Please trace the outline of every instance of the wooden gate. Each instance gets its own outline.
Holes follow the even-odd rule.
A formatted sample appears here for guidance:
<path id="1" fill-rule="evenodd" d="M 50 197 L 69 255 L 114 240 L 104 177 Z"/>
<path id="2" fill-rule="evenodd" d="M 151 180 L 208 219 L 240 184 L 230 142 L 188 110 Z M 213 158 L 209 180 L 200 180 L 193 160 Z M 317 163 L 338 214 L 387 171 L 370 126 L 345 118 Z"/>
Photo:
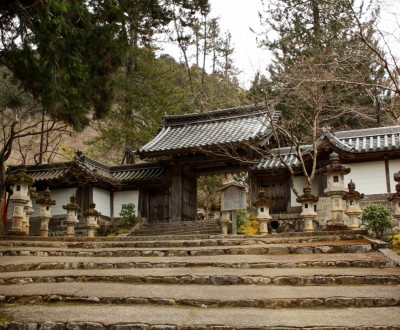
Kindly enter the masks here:
<path id="1" fill-rule="evenodd" d="M 270 213 L 286 213 L 287 211 L 290 200 L 290 187 L 288 182 L 288 178 L 280 176 L 275 177 L 261 178 L 257 185 L 257 186 L 266 189 L 267 195 L 275 202 L 270 209 Z M 253 201 L 255 197 L 257 199 L 258 191 L 253 191 Z"/>
<path id="2" fill-rule="evenodd" d="M 153 223 L 168 222 L 169 218 L 169 194 L 168 189 L 150 189 L 148 193 L 149 194 L 148 203 L 149 203 L 148 207 L 149 217 L 148 215 L 149 222 Z"/>
<path id="3" fill-rule="evenodd" d="M 184 173 L 182 180 L 182 188 L 183 192 L 182 197 L 183 201 L 182 210 L 182 221 L 191 221 L 196 220 L 197 210 L 197 179 L 195 175 L 191 172 L 188 171 Z"/>

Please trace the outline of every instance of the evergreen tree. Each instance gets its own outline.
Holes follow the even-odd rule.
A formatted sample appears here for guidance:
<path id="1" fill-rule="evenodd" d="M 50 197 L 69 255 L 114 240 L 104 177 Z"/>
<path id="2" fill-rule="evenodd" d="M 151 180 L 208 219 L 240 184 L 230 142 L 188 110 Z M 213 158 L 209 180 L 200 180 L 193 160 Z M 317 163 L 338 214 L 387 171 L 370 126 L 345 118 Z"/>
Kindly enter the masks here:
<path id="1" fill-rule="evenodd" d="M 266 97 L 275 99 L 278 109 L 282 111 L 283 118 L 298 119 L 293 125 L 297 134 L 308 135 L 304 122 L 312 123 L 317 116 L 316 125 L 329 126 L 338 129 L 354 128 L 373 125 L 375 110 L 371 96 L 373 92 L 371 87 L 374 83 L 383 79 L 382 71 L 378 70 L 371 59 L 371 52 L 359 40 L 351 13 L 353 1 L 315 0 L 274 0 L 269 2 L 264 20 L 269 30 L 261 44 L 274 52 L 274 61 L 269 70 L 270 83 L 263 89 L 269 92 Z M 371 41 L 373 37 L 373 20 L 370 20 L 368 28 Z M 364 14 L 364 7 L 360 7 L 358 14 Z M 308 136 L 310 142 L 316 136 Z M 270 39 L 271 35 L 276 38 Z"/>
<path id="2" fill-rule="evenodd" d="M 173 3 L 179 7 L 189 8 L 193 12 L 208 5 L 207 0 L 189 1 L 173 0 L 169 1 L 155 0 L 89 0 L 67 1 L 50 0 L 46 1 L 33 0 L 27 1 L 1 1 L 0 6 L 0 65 L 7 67 L 30 93 L 40 102 L 47 113 L 57 119 L 66 121 L 79 130 L 89 123 L 89 115 L 93 109 L 95 118 L 101 118 L 109 111 L 112 105 L 115 89 L 114 75 L 117 71 L 131 45 L 147 44 L 151 41 L 155 32 L 170 21 L 173 16 L 169 6 Z"/>

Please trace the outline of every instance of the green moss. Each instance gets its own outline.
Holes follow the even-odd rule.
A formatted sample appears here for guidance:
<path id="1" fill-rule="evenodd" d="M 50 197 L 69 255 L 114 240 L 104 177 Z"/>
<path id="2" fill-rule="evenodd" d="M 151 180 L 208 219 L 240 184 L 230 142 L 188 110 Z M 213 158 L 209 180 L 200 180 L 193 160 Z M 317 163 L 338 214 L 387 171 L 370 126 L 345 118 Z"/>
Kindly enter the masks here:
<path id="1" fill-rule="evenodd" d="M 12 317 L 8 314 L 5 312 L 0 310 L 0 323 L 11 322 L 13 321 Z"/>

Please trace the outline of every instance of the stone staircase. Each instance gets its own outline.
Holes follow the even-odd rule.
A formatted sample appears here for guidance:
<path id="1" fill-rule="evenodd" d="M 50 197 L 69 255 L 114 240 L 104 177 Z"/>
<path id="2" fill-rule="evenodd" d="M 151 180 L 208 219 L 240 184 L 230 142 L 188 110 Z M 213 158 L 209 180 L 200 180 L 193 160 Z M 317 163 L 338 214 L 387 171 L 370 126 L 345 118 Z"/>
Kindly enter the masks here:
<path id="1" fill-rule="evenodd" d="M 104 238 L 63 238 L 5 237 L 0 242 L 0 329 L 72 329 L 76 330 L 125 329 L 178 329 L 182 330 L 229 329 L 400 329 L 400 258 L 382 242 L 369 239 L 362 231 L 352 231 L 285 234 L 264 236 L 177 235 Z"/>
<path id="2" fill-rule="evenodd" d="M 215 220 L 199 220 L 195 221 L 191 221 L 172 223 L 145 224 L 142 224 L 140 228 L 133 233 L 134 236 L 147 236 L 170 235 L 197 235 L 201 234 L 210 235 L 217 235 L 221 233 L 221 230 L 219 222 Z"/>

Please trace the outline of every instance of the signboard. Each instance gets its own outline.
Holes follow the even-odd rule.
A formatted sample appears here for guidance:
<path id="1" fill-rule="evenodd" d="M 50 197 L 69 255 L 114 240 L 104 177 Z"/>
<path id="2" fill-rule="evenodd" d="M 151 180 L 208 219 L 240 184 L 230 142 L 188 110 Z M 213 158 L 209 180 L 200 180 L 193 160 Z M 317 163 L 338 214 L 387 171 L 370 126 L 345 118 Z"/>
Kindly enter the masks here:
<path id="1" fill-rule="evenodd" d="M 242 209 L 246 209 L 246 196 L 245 187 L 241 187 L 236 185 L 232 185 L 225 188 L 221 189 L 221 211 L 230 211 Z"/>

